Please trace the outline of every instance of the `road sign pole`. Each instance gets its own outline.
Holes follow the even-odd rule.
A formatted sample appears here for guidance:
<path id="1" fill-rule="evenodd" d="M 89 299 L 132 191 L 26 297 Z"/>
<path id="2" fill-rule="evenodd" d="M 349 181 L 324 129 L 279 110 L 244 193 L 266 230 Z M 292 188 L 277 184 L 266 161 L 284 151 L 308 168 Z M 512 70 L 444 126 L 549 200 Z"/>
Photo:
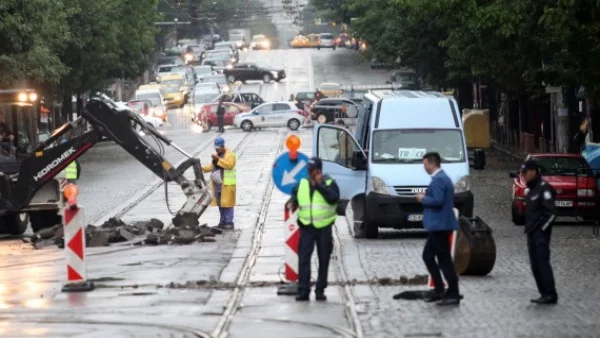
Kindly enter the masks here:
<path id="1" fill-rule="evenodd" d="M 274 164 L 272 172 L 272 178 L 275 185 L 280 191 L 287 195 L 291 195 L 293 190 L 302 178 L 308 177 L 307 163 L 309 159 L 305 154 L 298 152 L 300 145 L 300 140 L 296 135 L 291 135 L 286 141 L 286 146 L 289 151 L 284 153 L 278 157 Z M 289 283 L 285 284 L 278 288 L 277 295 L 296 295 L 298 291 L 297 283 L 298 275 L 298 246 L 300 234 L 295 210 L 289 210 L 284 207 L 285 269 L 285 275 L 286 279 Z"/>

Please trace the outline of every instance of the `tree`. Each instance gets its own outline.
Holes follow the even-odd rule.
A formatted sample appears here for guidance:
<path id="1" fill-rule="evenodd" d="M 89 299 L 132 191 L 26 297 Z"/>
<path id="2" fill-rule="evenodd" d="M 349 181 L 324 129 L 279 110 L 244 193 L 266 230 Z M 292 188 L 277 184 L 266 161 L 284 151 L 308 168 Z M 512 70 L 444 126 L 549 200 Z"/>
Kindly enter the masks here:
<path id="1" fill-rule="evenodd" d="M 55 52 L 60 49 L 70 35 L 66 21 L 67 14 L 61 0 L 35 0 L 23 1 L 11 0 L 0 2 L 0 54 L 0 85 L 9 86 L 15 85 L 15 82 L 24 80 L 35 83 L 56 83 L 67 70 Z"/>

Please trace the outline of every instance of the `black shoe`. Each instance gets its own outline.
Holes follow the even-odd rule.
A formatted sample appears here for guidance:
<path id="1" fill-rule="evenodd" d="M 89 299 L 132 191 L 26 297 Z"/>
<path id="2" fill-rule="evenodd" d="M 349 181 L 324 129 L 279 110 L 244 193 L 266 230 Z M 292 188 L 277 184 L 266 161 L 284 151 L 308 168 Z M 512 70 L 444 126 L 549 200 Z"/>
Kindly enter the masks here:
<path id="1" fill-rule="evenodd" d="M 536 299 L 532 299 L 531 302 L 537 304 L 548 304 L 552 305 L 557 304 L 558 299 L 557 296 L 549 295 L 545 295 Z"/>
<path id="2" fill-rule="evenodd" d="M 309 301 L 309 295 L 307 294 L 305 295 L 297 295 L 295 299 L 297 301 Z"/>
<path id="3" fill-rule="evenodd" d="M 326 301 L 327 299 L 326 294 L 325 296 L 324 291 L 322 291 L 318 290 L 320 291 L 315 291 L 315 299 L 318 301 Z"/>
<path id="4" fill-rule="evenodd" d="M 220 227 L 224 230 L 233 230 L 234 228 L 234 224 L 232 223 L 228 223 L 230 224 L 224 224 Z"/>
<path id="5" fill-rule="evenodd" d="M 437 303 L 435 304 L 439 306 L 444 306 L 459 305 L 460 303 L 460 296 L 454 297 L 443 297 L 442 300 Z"/>
<path id="6" fill-rule="evenodd" d="M 442 294 L 444 293 L 439 293 L 434 291 L 432 292 L 424 298 L 424 301 L 428 303 L 436 302 L 442 300 Z"/>
<path id="7" fill-rule="evenodd" d="M 215 228 L 222 229 L 223 229 L 223 223 L 219 223 L 219 224 L 215 226 Z"/>

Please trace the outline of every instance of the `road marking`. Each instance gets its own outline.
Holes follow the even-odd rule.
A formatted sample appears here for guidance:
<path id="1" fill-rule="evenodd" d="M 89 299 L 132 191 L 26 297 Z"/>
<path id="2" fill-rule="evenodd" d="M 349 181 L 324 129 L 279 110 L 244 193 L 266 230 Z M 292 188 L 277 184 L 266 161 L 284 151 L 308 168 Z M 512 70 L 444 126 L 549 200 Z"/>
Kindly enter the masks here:
<path id="1" fill-rule="evenodd" d="M 311 91 L 314 90 L 315 86 L 314 79 L 314 71 L 313 64 L 312 55 L 310 51 L 308 51 L 308 76 L 309 88 Z"/>

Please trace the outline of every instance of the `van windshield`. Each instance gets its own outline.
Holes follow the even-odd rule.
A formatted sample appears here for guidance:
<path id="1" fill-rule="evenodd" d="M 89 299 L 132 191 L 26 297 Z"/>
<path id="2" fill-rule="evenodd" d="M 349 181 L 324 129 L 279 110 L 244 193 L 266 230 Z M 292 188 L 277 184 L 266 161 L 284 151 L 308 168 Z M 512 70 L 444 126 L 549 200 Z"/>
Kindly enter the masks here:
<path id="1" fill-rule="evenodd" d="M 460 130 L 436 129 L 421 130 L 415 129 L 406 129 L 402 130 L 383 130 L 375 131 L 373 138 L 372 163 L 420 163 L 424 154 L 428 152 L 439 152 L 443 163 L 461 162 L 465 161 L 463 137 Z"/>

